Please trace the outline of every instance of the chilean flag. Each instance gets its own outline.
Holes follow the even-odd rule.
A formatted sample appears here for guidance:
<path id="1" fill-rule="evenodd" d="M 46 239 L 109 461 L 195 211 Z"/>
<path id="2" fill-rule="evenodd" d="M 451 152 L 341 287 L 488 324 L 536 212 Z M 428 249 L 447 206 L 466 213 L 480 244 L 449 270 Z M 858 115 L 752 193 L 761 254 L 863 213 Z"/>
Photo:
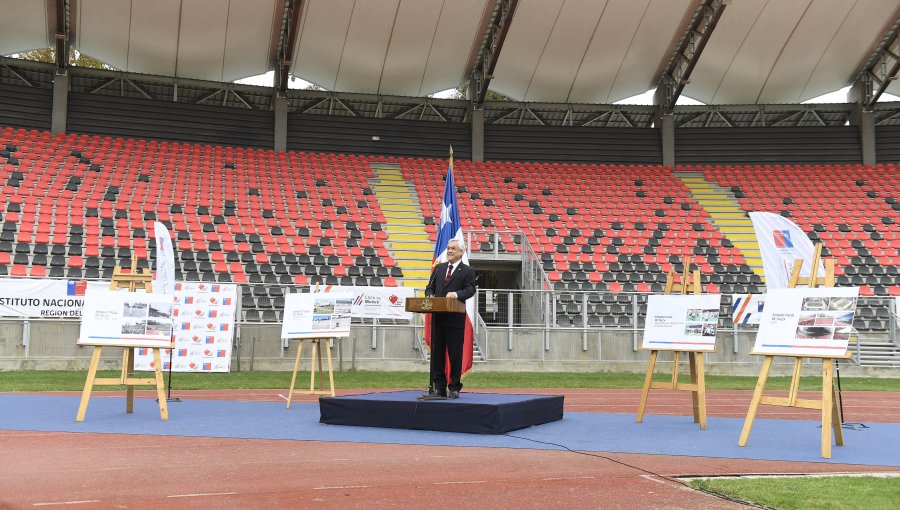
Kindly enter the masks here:
<path id="1" fill-rule="evenodd" d="M 440 217 L 433 257 L 432 268 L 438 264 L 447 261 L 447 248 L 449 241 L 455 239 L 464 244 L 464 237 L 459 214 L 459 209 L 453 175 L 452 147 L 451 149 L 449 166 L 446 178 Z M 468 299 L 466 303 L 466 321 L 464 337 L 462 368 L 461 372 L 464 374 L 472 368 L 473 362 L 474 331 L 475 313 L 475 299 Z M 425 340 L 428 346 L 431 347 L 431 314 L 425 314 Z M 450 363 L 448 358 L 445 363 L 448 382 L 450 379 Z M 462 254 L 461 262 L 468 265 L 468 256 L 467 251 Z"/>

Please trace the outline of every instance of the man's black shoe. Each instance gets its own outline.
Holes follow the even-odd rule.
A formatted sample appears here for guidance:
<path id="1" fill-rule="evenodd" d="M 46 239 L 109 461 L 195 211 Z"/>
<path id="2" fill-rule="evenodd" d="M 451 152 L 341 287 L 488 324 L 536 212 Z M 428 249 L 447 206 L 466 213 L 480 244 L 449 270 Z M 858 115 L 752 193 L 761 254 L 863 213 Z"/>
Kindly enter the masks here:
<path id="1" fill-rule="evenodd" d="M 448 398 L 448 399 L 453 400 L 458 399 L 459 397 L 459 393 L 460 392 L 451 390 L 449 393 Z"/>

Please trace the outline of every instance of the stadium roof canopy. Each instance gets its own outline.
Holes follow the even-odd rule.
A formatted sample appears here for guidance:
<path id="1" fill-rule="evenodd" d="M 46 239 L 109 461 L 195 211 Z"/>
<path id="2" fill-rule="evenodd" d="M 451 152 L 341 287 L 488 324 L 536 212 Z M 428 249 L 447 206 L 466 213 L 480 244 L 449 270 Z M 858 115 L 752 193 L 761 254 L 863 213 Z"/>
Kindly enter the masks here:
<path id="1" fill-rule="evenodd" d="M 122 71 L 229 82 L 275 69 L 286 84 L 288 73 L 329 90 L 387 95 L 423 96 L 464 84 L 474 75 L 488 87 L 518 100 L 548 102 L 609 103 L 646 92 L 668 76 L 679 93 L 709 104 L 759 104 L 798 103 L 849 85 L 859 76 L 875 77 L 876 88 L 899 96 L 897 36 L 900 0 L 285 0 L 0 0 L 0 54 L 6 55 L 65 43 Z"/>

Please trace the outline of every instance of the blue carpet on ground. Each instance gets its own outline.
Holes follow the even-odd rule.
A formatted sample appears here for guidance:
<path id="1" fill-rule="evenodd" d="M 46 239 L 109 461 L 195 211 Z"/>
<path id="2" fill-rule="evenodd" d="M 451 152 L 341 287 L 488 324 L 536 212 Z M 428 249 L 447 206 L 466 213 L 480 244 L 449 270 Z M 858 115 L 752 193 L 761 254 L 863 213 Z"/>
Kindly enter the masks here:
<path id="1" fill-rule="evenodd" d="M 674 455 L 804 462 L 822 462 L 900 467 L 900 424 L 866 423 L 871 428 L 844 431 L 845 446 L 832 448 L 832 460 L 820 458 L 820 430 L 818 421 L 756 419 L 748 446 L 742 448 L 737 445 L 744 419 L 709 417 L 707 431 L 700 430 L 691 417 L 646 415 L 643 424 L 635 423 L 633 414 L 566 413 L 563 420 L 499 435 L 485 435 L 394 429 L 338 426 L 320 424 L 318 403 L 295 403 L 287 410 L 283 402 L 261 402 L 189 400 L 169 405 L 170 420 L 161 421 L 156 400 L 144 398 L 135 399 L 135 413 L 125 414 L 125 397 L 92 397 L 84 423 L 75 422 L 80 397 L 19 394 L 0 394 L 0 430 L 15 430 L 261 439 L 356 442 L 392 444 L 512 448 L 558 450 L 566 448 L 579 451 Z"/>

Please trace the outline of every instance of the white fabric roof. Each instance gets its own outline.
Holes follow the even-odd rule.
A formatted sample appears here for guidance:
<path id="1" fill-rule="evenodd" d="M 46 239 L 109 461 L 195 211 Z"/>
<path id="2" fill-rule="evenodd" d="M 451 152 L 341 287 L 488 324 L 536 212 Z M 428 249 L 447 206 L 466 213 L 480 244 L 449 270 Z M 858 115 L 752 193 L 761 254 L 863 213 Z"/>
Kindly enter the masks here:
<path id="1" fill-rule="evenodd" d="M 699 0 L 520 0 L 495 69 L 490 88 L 525 101 L 609 103 L 653 89 Z M 682 94 L 709 104 L 797 103 L 848 85 L 881 41 L 884 31 L 900 17 L 900 0 L 730 0 Z M 290 73 L 332 91 L 421 96 L 459 86 L 468 76 L 497 0 L 304 0 Z M 274 69 L 274 51 L 283 23 L 285 0 L 78 0 L 70 3 L 74 47 L 119 69 L 134 72 L 229 82 Z M 55 11 L 52 1 L 0 0 L 0 54 L 6 55 L 54 45 Z M 896 79 L 887 92 L 900 96 L 900 84 Z"/>

